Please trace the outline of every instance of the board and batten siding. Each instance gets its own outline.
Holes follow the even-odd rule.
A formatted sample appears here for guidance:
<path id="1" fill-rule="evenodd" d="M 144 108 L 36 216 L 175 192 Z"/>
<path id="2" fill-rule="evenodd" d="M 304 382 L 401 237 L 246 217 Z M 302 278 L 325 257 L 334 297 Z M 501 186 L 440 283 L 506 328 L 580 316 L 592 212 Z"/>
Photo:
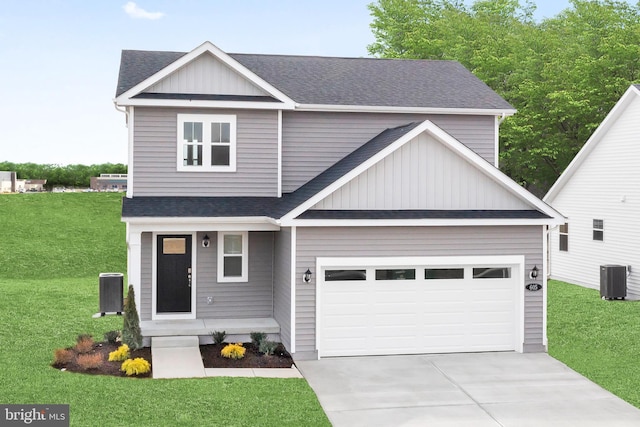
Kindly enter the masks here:
<path id="1" fill-rule="evenodd" d="M 389 155 L 315 205 L 312 209 L 365 209 L 369 210 L 384 209 L 463 209 L 514 210 L 533 208 L 496 182 L 476 167 L 429 134 L 423 133 Z"/>
<path id="2" fill-rule="evenodd" d="M 274 233 L 274 281 L 273 285 L 274 313 L 274 317 L 280 326 L 280 334 L 281 340 L 285 347 L 290 351 L 291 339 L 291 233 L 291 228 L 283 228 L 278 232 Z"/>
<path id="3" fill-rule="evenodd" d="M 278 115 L 277 111 L 257 110 L 229 110 L 154 108 L 136 107 L 134 117 L 133 171 L 134 187 L 134 196 L 277 196 L 278 190 Z M 177 116 L 179 114 L 231 114 L 237 116 L 237 127 L 236 172 L 177 172 Z"/>
<path id="4" fill-rule="evenodd" d="M 265 318 L 273 316 L 273 292 L 272 285 L 274 232 L 249 232 L 248 282 L 217 282 L 217 232 L 211 231 L 198 233 L 197 241 L 201 241 L 205 233 L 209 236 L 211 242 L 209 248 L 197 247 L 197 291 L 196 318 L 201 319 L 214 319 Z M 213 303 L 208 305 L 206 297 L 213 297 Z"/>
<path id="5" fill-rule="evenodd" d="M 282 160 L 282 178 L 283 192 L 292 192 L 305 183 L 386 129 L 428 119 L 491 163 L 495 163 L 496 126 L 498 126 L 495 116 L 434 115 L 414 114 L 354 113 L 341 113 L 285 111 L 283 115 Z"/>
<path id="6" fill-rule="evenodd" d="M 640 298 L 640 212 L 640 147 L 637 142 L 640 131 L 640 97 L 636 96 L 605 134 L 551 203 L 553 207 L 568 218 L 568 251 L 559 251 L 559 228 L 554 228 L 550 233 L 549 251 L 550 255 L 550 274 L 551 278 L 596 289 L 600 288 L 600 266 L 610 264 L 631 266 L 631 272 L 627 279 L 628 296 Z M 604 220 L 604 241 L 593 241 L 593 219 Z"/>
<path id="7" fill-rule="evenodd" d="M 527 278 L 530 270 L 536 265 L 541 269 L 543 258 L 543 235 L 541 226 L 488 226 L 470 227 L 350 227 L 297 227 L 296 266 L 296 352 L 315 352 L 316 300 L 316 283 L 317 271 L 313 273 L 311 283 L 302 283 L 301 276 L 307 268 L 315 269 L 317 257 L 453 256 L 525 255 L 525 263 L 523 275 Z M 526 292 L 524 310 L 524 351 L 544 351 L 543 334 L 544 315 L 543 300 L 543 292 Z"/>
<path id="8" fill-rule="evenodd" d="M 152 233 L 146 232 L 141 234 L 141 275 L 140 298 L 141 303 L 140 312 L 140 320 L 152 320 L 152 265 L 153 261 L 152 250 Z"/>
<path id="9" fill-rule="evenodd" d="M 202 94 L 223 95 L 236 95 L 263 96 L 268 94 L 209 53 L 205 52 L 197 58 L 148 88 L 143 92 L 152 93 Z"/>

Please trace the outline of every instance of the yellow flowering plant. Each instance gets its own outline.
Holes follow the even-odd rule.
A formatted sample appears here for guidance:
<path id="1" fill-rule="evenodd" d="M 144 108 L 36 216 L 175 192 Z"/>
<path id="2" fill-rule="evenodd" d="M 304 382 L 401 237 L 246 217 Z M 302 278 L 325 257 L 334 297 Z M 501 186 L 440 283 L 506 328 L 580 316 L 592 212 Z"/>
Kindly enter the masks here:
<path id="1" fill-rule="evenodd" d="M 241 343 L 237 343 L 233 344 L 229 344 L 221 350 L 221 355 L 226 358 L 236 359 L 240 359 L 244 357 L 246 350 Z"/>
<path id="2" fill-rule="evenodd" d="M 114 351 L 109 353 L 109 357 L 108 360 L 111 361 L 123 361 L 129 358 L 130 350 L 127 344 L 122 344 L 118 349 Z"/>
<path id="3" fill-rule="evenodd" d="M 128 359 L 123 362 L 121 367 L 121 371 L 125 372 L 127 376 L 139 375 L 148 373 L 151 369 L 150 363 L 143 358 L 137 358 L 133 359 Z"/>

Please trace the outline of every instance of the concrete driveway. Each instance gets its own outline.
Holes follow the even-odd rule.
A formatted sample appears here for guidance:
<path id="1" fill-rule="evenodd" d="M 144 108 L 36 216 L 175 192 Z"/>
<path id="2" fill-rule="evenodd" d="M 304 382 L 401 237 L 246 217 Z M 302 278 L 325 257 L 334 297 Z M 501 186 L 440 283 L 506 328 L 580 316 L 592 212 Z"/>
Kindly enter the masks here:
<path id="1" fill-rule="evenodd" d="M 524 354 L 506 352 L 496 353 L 333 358 L 296 362 L 298 368 L 316 393 L 333 426 L 450 426 L 509 427 L 592 426 L 596 427 L 640 426 L 640 410 L 613 395 L 546 354 Z"/>

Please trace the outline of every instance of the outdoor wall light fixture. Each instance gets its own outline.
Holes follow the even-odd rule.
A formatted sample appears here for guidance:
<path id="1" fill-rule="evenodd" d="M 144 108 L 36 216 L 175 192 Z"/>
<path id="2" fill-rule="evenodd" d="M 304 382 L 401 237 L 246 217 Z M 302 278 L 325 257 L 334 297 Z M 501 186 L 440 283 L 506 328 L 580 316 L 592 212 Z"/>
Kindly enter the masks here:
<path id="1" fill-rule="evenodd" d="M 311 277 L 312 273 L 311 273 L 310 269 L 307 269 L 305 273 L 304 273 L 302 278 L 304 283 L 308 283 L 311 281 Z"/>
<path id="2" fill-rule="evenodd" d="M 534 280 L 537 279 L 538 275 L 538 270 L 537 266 L 534 266 L 530 272 L 529 277 Z"/>
<path id="3" fill-rule="evenodd" d="M 206 233 L 202 241 L 202 247 L 207 248 L 210 246 L 210 239 Z"/>

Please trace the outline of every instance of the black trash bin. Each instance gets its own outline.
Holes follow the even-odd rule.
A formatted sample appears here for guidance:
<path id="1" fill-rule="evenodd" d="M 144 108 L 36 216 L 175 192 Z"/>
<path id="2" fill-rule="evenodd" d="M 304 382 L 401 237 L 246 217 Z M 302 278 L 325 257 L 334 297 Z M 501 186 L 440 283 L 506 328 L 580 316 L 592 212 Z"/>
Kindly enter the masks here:
<path id="1" fill-rule="evenodd" d="M 102 317 L 108 312 L 114 312 L 120 315 L 123 310 L 123 273 L 101 273 L 99 276 L 99 295 L 100 313 Z"/>

